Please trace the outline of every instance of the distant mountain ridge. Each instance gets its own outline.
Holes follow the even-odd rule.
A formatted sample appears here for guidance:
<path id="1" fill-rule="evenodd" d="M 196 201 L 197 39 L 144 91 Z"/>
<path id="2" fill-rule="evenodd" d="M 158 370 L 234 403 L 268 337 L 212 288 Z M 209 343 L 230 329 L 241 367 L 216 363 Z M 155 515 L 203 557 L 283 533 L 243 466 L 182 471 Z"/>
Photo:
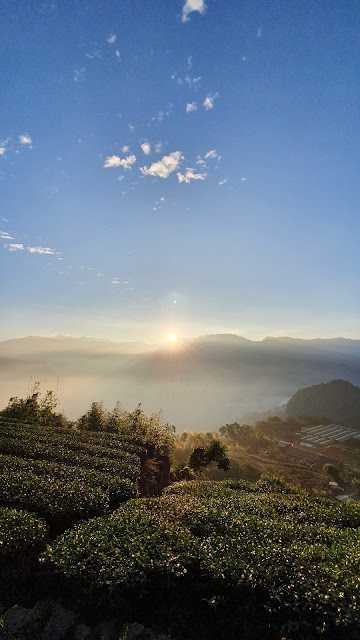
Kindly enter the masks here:
<path id="1" fill-rule="evenodd" d="M 336 339 L 301 340 L 289 338 L 267 338 L 256 342 L 233 334 L 215 334 L 181 341 L 177 347 L 111 341 L 63 336 L 53 337 L 29 337 L 0 342 L 0 406 L 5 404 L 9 396 L 26 392 L 34 379 L 39 379 L 43 385 L 58 391 L 64 411 L 71 417 L 79 415 L 92 400 L 102 400 L 109 406 L 118 400 L 128 409 L 141 400 L 146 411 L 163 410 L 165 416 L 180 429 L 195 430 L 208 430 L 239 419 L 245 415 L 263 411 L 284 405 L 297 390 L 307 386 L 338 379 L 348 380 L 356 385 L 360 385 L 360 340 Z"/>

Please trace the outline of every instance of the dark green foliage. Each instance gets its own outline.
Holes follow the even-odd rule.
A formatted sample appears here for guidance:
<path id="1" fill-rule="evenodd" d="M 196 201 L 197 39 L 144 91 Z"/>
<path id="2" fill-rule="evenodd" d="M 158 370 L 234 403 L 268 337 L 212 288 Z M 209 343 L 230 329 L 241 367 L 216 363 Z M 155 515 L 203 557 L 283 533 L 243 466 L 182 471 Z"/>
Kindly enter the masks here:
<path id="1" fill-rule="evenodd" d="M 105 410 L 102 404 L 94 402 L 88 412 L 81 417 L 77 424 L 78 428 L 82 431 L 106 433 L 112 434 L 116 433 L 122 437 L 141 443 L 145 448 L 150 456 L 155 454 L 160 455 L 169 455 L 174 446 L 175 440 L 174 434 L 175 430 L 172 424 L 167 423 L 162 419 L 160 414 L 146 415 L 140 403 L 133 411 L 128 411 L 122 410 L 118 403 L 112 411 Z"/>
<path id="2" fill-rule="evenodd" d="M 226 451 L 225 446 L 221 444 L 218 440 L 214 440 L 206 448 L 200 447 L 195 448 L 192 453 L 189 460 L 189 467 L 198 472 L 207 467 L 210 463 L 215 462 L 219 470 L 220 469 L 226 471 L 230 468 L 230 461 L 226 455 Z"/>
<path id="3" fill-rule="evenodd" d="M 14 507 L 38 514 L 44 517 L 54 530 L 61 531 L 71 526 L 77 521 L 105 513 L 109 510 L 109 497 L 107 492 L 97 487 L 77 481 L 66 481 L 53 478 L 49 476 L 43 478 L 36 476 L 29 472 L 15 472 L 0 473 L 0 505 Z"/>
<path id="4" fill-rule="evenodd" d="M 54 434 L 14 425 L 10 426 L 0 422 L 0 452 L 18 457 L 44 460 L 101 471 L 118 477 L 131 479 L 135 481 L 138 477 L 140 472 L 140 460 L 137 455 L 123 450 L 121 440 L 118 448 L 100 447 L 96 444 L 77 442 L 73 434 Z"/>
<path id="5" fill-rule="evenodd" d="M 360 504 L 334 504 L 327 500 L 294 493 L 279 482 L 274 492 L 275 478 L 255 484 L 244 482 L 184 482 L 167 489 L 165 497 L 129 502 L 109 517 L 93 520 L 67 532 L 48 548 L 45 561 L 67 579 L 79 596 L 113 607 L 122 607 L 127 598 L 131 598 L 131 606 L 143 615 L 161 614 L 164 626 L 170 626 L 176 637 L 219 638 L 288 638 L 299 640 L 315 638 L 355 638 L 360 622 L 360 600 L 357 550 L 360 543 Z"/>
<path id="6" fill-rule="evenodd" d="M 54 392 L 49 390 L 42 396 L 40 388 L 40 384 L 36 382 L 30 394 L 25 398 L 11 397 L 7 406 L 0 414 L 4 418 L 20 420 L 26 422 L 35 422 L 41 425 L 45 425 L 54 429 L 66 426 L 67 422 L 63 415 L 56 413 L 56 409 L 58 402 Z"/>
<path id="7" fill-rule="evenodd" d="M 34 475 L 42 477 L 48 477 L 65 481 L 78 482 L 93 487 L 98 487 L 109 492 L 109 498 L 110 508 L 115 509 L 123 502 L 129 499 L 137 496 L 136 484 L 127 478 L 122 478 L 90 469 L 45 461 L 19 458 L 14 456 L 4 455 L 0 454 L 0 474 L 17 471 L 22 472 L 29 472 Z"/>
<path id="8" fill-rule="evenodd" d="M 9 508 L 0 507 L 0 568 L 11 559 L 15 559 L 22 554 L 27 554 L 33 550 L 38 551 L 45 542 L 47 535 L 47 527 L 44 521 L 29 513 Z"/>
<path id="9" fill-rule="evenodd" d="M 97 402 L 93 402 L 90 408 L 87 413 L 80 417 L 78 421 L 78 428 L 82 430 L 94 432 L 102 432 L 108 430 L 108 416 L 106 411 L 104 408 L 102 403 Z"/>
<path id="10" fill-rule="evenodd" d="M 0 604 L 6 606 L 11 604 L 32 588 L 29 583 L 33 571 L 37 564 L 38 555 L 45 546 L 48 530 L 44 521 L 29 513 L 9 508 L 0 507 Z"/>

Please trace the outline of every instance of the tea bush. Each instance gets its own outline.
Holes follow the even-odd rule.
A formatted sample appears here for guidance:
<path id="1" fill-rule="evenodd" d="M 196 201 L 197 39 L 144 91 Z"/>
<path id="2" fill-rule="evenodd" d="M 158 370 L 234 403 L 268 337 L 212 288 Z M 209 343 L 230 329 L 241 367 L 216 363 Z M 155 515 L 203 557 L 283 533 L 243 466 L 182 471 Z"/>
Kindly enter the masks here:
<path id="1" fill-rule="evenodd" d="M 38 555 L 45 545 L 48 532 L 48 528 L 45 522 L 32 514 L 10 508 L 0 507 L 0 597 L 1 605 L 9 606 L 23 594 L 29 591 L 29 581 L 38 561 Z"/>
<path id="2" fill-rule="evenodd" d="M 122 478 L 90 469 L 39 460 L 35 460 L 0 454 L 0 474 L 16 471 L 25 472 L 30 472 L 37 476 L 44 477 L 48 476 L 51 479 L 58 479 L 66 481 L 76 481 L 93 486 L 99 487 L 109 492 L 109 496 L 110 508 L 115 509 L 123 502 L 129 499 L 137 496 L 137 488 L 135 483 L 127 478 Z"/>
<path id="3" fill-rule="evenodd" d="M 29 438 L 21 437 L 8 437 L 2 436 L 0 439 L 0 453 L 11 455 L 18 457 L 44 460 L 77 466 L 101 471 L 121 477 L 135 480 L 138 478 L 140 470 L 140 461 L 137 457 L 133 459 L 116 460 L 106 457 L 99 457 L 70 448 L 62 443 L 41 442 L 34 436 Z"/>
<path id="4" fill-rule="evenodd" d="M 23 554 L 27 554 L 33 550 L 38 551 L 45 542 L 47 535 L 47 527 L 44 521 L 32 514 L 10 508 L 0 507 L 0 568 L 11 559 L 15 559 Z"/>
<path id="5" fill-rule="evenodd" d="M 231 637 L 253 638 L 261 636 L 268 638 L 357 638 L 360 621 L 360 580 L 359 576 L 360 508 L 357 504 L 334 504 L 328 500 L 304 495 L 271 491 L 269 485 L 229 482 L 198 482 L 170 487 L 162 498 L 129 501 L 110 516 L 92 520 L 67 532 L 48 547 L 43 560 L 73 585 L 77 593 L 115 607 L 122 606 L 130 589 L 133 608 L 138 598 L 138 611 L 152 615 L 156 606 L 177 638 L 184 618 L 191 612 L 191 622 L 187 621 L 194 629 L 192 637 L 206 638 Z"/>
<path id="6" fill-rule="evenodd" d="M 0 505 L 9 506 L 32 512 L 44 517 L 55 531 L 62 531 L 80 520 L 106 513 L 109 509 L 109 494 L 97 487 L 93 487 L 89 484 L 76 481 L 65 481 L 53 478 L 49 476 L 42 478 L 28 472 L 14 471 L 0 474 Z"/>

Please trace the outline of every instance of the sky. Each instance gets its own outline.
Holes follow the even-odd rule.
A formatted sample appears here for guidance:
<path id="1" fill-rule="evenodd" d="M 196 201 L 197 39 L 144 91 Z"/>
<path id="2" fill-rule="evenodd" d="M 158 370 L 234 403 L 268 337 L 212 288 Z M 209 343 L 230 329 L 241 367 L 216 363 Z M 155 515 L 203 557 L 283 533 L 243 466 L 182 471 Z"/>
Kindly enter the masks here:
<path id="1" fill-rule="evenodd" d="M 358 1 L 218 0 L 2 0 L 0 8 L 1 85 L 0 90 L 0 340 L 25 335 L 84 335 L 119 340 L 160 340 L 169 334 L 185 336 L 231 331 L 255 339 L 268 335 L 360 337 L 359 182 L 360 115 L 360 7 Z"/>

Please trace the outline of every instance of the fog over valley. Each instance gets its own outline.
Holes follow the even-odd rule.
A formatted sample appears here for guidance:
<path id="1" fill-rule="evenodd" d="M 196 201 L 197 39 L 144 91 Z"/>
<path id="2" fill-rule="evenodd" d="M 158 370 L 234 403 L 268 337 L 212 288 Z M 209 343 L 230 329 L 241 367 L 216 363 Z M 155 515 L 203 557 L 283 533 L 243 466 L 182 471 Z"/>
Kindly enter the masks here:
<path id="1" fill-rule="evenodd" d="M 360 341 L 343 339 L 300 340 L 288 338 L 266 338 L 261 341 L 252 341 L 232 334 L 221 334 L 200 337 L 160 347 L 142 343 L 101 341 L 89 338 L 53 337 L 28 337 L 0 342 L 0 404 L 4 407 L 10 395 L 26 393 L 36 379 L 45 388 L 53 388 L 59 396 L 61 409 L 71 418 L 79 416 L 93 400 L 103 401 L 110 408 L 118 399 L 124 408 L 131 408 L 141 401 L 146 411 L 153 412 L 161 410 L 165 418 L 174 423 L 178 430 L 195 430 L 206 431 L 238 419 L 249 419 L 249 414 L 276 409 L 287 401 L 292 394 L 301 387 L 340 378 L 360 384 Z"/>

